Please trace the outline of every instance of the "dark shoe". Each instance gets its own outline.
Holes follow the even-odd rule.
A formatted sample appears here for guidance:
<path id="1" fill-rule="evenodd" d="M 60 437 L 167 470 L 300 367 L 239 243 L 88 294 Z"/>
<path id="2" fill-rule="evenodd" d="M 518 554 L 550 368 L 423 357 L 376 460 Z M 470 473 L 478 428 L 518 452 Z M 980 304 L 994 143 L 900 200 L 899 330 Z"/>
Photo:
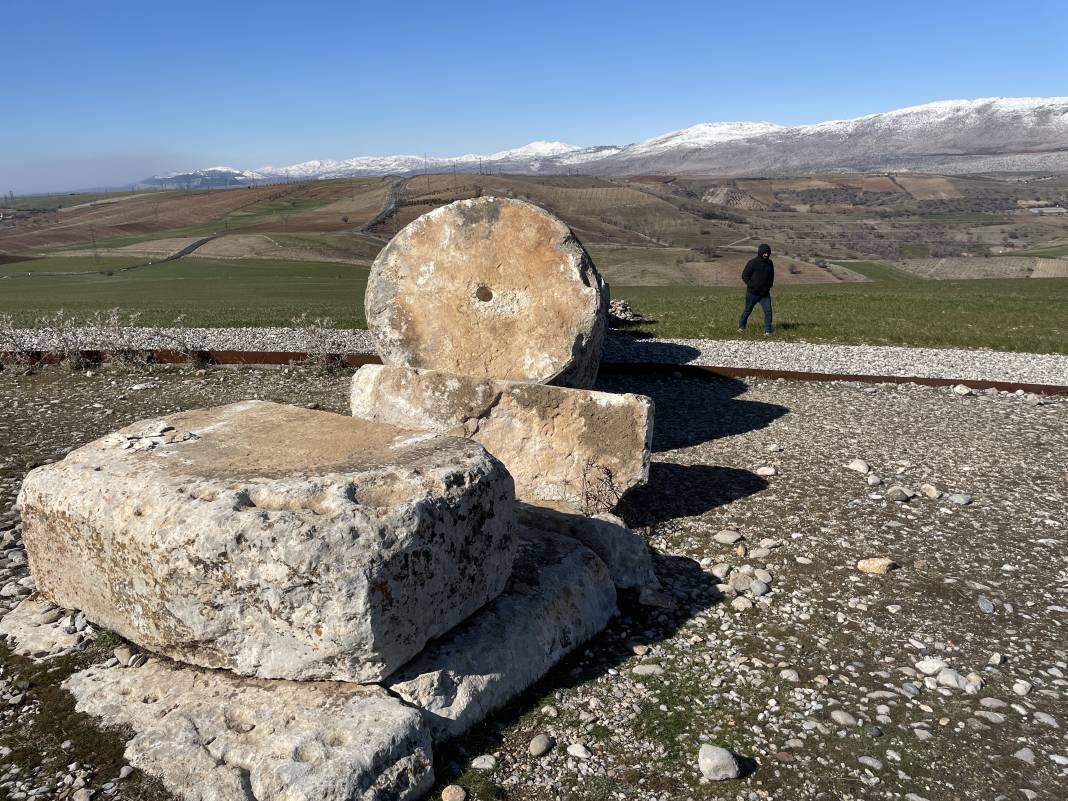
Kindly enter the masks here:
<path id="1" fill-rule="evenodd" d="M 765 331 L 764 334 L 767 337 L 772 335 L 772 332 L 770 331 Z"/>

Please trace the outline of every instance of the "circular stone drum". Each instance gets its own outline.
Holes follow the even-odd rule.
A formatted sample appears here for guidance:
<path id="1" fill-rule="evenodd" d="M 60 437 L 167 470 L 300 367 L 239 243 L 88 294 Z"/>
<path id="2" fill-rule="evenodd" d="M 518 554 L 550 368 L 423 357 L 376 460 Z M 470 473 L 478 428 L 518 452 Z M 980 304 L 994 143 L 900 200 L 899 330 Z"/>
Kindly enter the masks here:
<path id="1" fill-rule="evenodd" d="M 563 222 L 536 206 L 519 200 L 486 197 L 459 201 L 424 214 L 401 230 L 380 253 L 373 264 L 366 292 L 366 318 L 382 360 L 388 365 L 430 369 L 473 376 L 587 387 L 595 380 L 606 328 L 608 289 L 580 242 Z"/>

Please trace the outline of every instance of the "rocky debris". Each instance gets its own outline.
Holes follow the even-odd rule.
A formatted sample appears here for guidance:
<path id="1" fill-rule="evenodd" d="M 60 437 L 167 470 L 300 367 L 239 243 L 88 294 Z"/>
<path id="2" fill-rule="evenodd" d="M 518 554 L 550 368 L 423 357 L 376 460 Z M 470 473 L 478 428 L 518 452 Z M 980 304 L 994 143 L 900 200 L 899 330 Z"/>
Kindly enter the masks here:
<path id="1" fill-rule="evenodd" d="M 873 557 L 860 560 L 857 563 L 857 569 L 865 573 L 884 575 L 897 567 L 896 563 L 892 560 L 886 557 Z"/>
<path id="2" fill-rule="evenodd" d="M 324 412 L 253 401 L 137 423 L 72 452 L 64 460 L 30 472 L 20 494 L 27 549 L 42 595 L 59 605 L 82 609 L 88 618 L 149 649 L 183 661 L 266 678 L 379 680 L 413 657 L 429 639 L 448 630 L 498 594 L 506 582 L 515 545 L 511 480 L 501 465 L 473 441 L 430 436 Z M 124 447 L 134 438 L 160 440 L 150 449 Z"/>
<path id="3" fill-rule="evenodd" d="M 467 793 L 465 789 L 458 785 L 448 785 L 442 790 L 441 797 L 441 801 L 466 801 L 467 797 Z"/>
<path id="4" fill-rule="evenodd" d="M 957 384 L 952 387 L 952 392 L 956 395 L 963 397 L 972 396 L 976 394 L 974 390 L 967 386 L 962 384 Z"/>
<path id="5" fill-rule="evenodd" d="M 966 506 L 971 504 L 973 500 L 971 496 L 966 494 L 956 493 L 948 496 L 949 501 L 961 506 Z"/>
<path id="6" fill-rule="evenodd" d="M 719 781 L 738 778 L 740 774 L 740 768 L 733 754 L 727 749 L 709 744 L 701 745 L 698 757 L 699 770 L 705 779 Z"/>
<path id="7" fill-rule="evenodd" d="M 847 469 L 857 472 L 863 475 L 866 475 L 872 470 L 866 461 L 856 458 L 845 465 Z"/>
<path id="8" fill-rule="evenodd" d="M 285 801 L 300 798 L 322 801 L 350 801 L 358 791 L 366 801 L 406 801 L 420 798 L 434 781 L 430 735 L 418 712 L 378 688 L 345 683 L 265 681 L 239 677 L 229 673 L 168 665 L 154 658 L 138 669 L 91 667 L 69 677 L 63 686 L 77 698 L 77 709 L 100 718 L 105 726 L 127 726 L 135 732 L 125 749 L 130 764 L 161 778 L 168 788 L 188 801 Z"/>
<path id="9" fill-rule="evenodd" d="M 444 371 L 464 375 L 589 387 L 596 376 L 607 325 L 608 290 L 580 242 L 565 224 L 547 212 L 525 201 L 493 197 L 458 201 L 428 212 L 405 227 L 385 246 L 373 263 L 365 297 L 366 318 L 384 364 Z"/>
<path id="10" fill-rule="evenodd" d="M 354 417 L 474 439 L 505 464 L 514 479 L 517 498 L 536 504 L 547 504 L 587 514 L 611 510 L 627 490 L 647 482 L 653 426 L 653 404 L 648 398 L 633 394 L 605 393 L 513 381 L 469 377 L 433 371 L 370 365 L 357 370 L 351 384 L 351 410 Z"/>
<path id="11" fill-rule="evenodd" d="M 646 319 L 635 312 L 630 303 L 626 299 L 613 298 L 610 302 L 608 312 L 610 325 L 617 326 L 632 323 L 642 322 Z"/>
<path id="12" fill-rule="evenodd" d="M 603 628 L 616 611 L 615 588 L 606 568 L 593 552 L 571 538 L 523 527 L 519 536 L 519 549 L 507 588 L 496 599 L 428 647 L 387 681 L 390 691 L 424 712 L 436 739 L 458 736 L 545 674 L 562 657 Z"/>
<path id="13" fill-rule="evenodd" d="M 647 545 L 643 538 L 626 527 L 620 518 L 606 512 L 593 517 L 588 517 L 525 504 L 517 504 L 517 516 L 521 523 L 533 528 L 566 536 L 577 540 L 596 554 L 606 566 L 617 588 L 626 589 L 659 591 L 660 586 Z"/>

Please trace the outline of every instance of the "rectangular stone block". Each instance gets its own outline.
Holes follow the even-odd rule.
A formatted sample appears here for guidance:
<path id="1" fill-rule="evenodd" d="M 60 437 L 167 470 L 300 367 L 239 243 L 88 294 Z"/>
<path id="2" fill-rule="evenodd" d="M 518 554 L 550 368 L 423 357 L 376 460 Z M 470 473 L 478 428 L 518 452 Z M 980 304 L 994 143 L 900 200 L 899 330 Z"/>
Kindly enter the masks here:
<path id="1" fill-rule="evenodd" d="M 133 730 L 124 754 L 131 764 L 159 778 L 177 798 L 198 801 L 417 801 L 434 784 L 431 735 L 419 712 L 375 687 L 333 682 L 266 681 L 241 677 L 226 672 L 176 666 L 153 659 L 136 668 L 94 666 L 69 677 L 62 685 L 76 698 L 76 709 L 99 719 L 104 726 Z"/>
<path id="2" fill-rule="evenodd" d="M 514 479 L 518 499 L 587 514 L 611 510 L 626 491 L 648 480 L 654 404 L 648 397 L 631 394 L 616 394 L 504 380 L 478 378 L 410 368 L 369 365 L 357 370 L 351 385 L 351 406 L 354 417 L 474 439 L 505 464 Z"/>
<path id="3" fill-rule="evenodd" d="M 432 643 L 385 684 L 396 695 L 423 711 L 436 741 L 460 735 L 538 680 L 565 655 L 602 630 L 616 612 L 616 591 L 606 566 L 593 552 L 569 537 L 525 527 L 520 529 L 519 546 L 511 579 L 502 594 L 455 629 Z"/>
<path id="4" fill-rule="evenodd" d="M 507 583 L 516 546 L 513 484 L 504 467 L 476 443 L 303 408 L 253 401 L 140 422 L 76 450 L 61 461 L 30 472 L 19 496 L 30 566 L 41 594 L 61 607 L 82 610 L 88 618 L 149 649 L 189 663 L 265 678 L 378 682 L 417 654 L 428 640 L 449 630 L 497 595 Z"/>

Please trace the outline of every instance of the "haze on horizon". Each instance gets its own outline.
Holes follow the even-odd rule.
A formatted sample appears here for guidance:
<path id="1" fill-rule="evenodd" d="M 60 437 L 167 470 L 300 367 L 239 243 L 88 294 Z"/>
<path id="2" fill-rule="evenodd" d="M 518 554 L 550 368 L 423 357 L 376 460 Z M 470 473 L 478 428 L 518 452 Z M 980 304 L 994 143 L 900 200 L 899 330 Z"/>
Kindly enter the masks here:
<path id="1" fill-rule="evenodd" d="M 763 120 L 790 125 L 853 117 L 942 99 L 1063 95 L 1068 67 L 1068 16 L 1061 1 L 1037 0 L 1021 10 L 990 1 L 907 2 L 870 7 L 834 0 L 821 4 L 819 13 L 777 0 L 746 10 L 734 4 L 593 2 L 576 6 L 555 0 L 529 8 L 468 2 L 361 8 L 313 0 L 296 6 L 271 0 L 250 8 L 198 2 L 160 8 L 124 1 L 101 7 L 62 1 L 44 6 L 18 4 L 5 10 L 5 46 L 14 69 L 5 87 L 0 139 L 0 191 L 22 193 L 121 185 L 158 173 L 222 164 L 248 168 L 314 159 L 409 153 L 436 156 L 495 152 L 542 138 L 579 145 L 624 144 L 705 121 Z"/>

